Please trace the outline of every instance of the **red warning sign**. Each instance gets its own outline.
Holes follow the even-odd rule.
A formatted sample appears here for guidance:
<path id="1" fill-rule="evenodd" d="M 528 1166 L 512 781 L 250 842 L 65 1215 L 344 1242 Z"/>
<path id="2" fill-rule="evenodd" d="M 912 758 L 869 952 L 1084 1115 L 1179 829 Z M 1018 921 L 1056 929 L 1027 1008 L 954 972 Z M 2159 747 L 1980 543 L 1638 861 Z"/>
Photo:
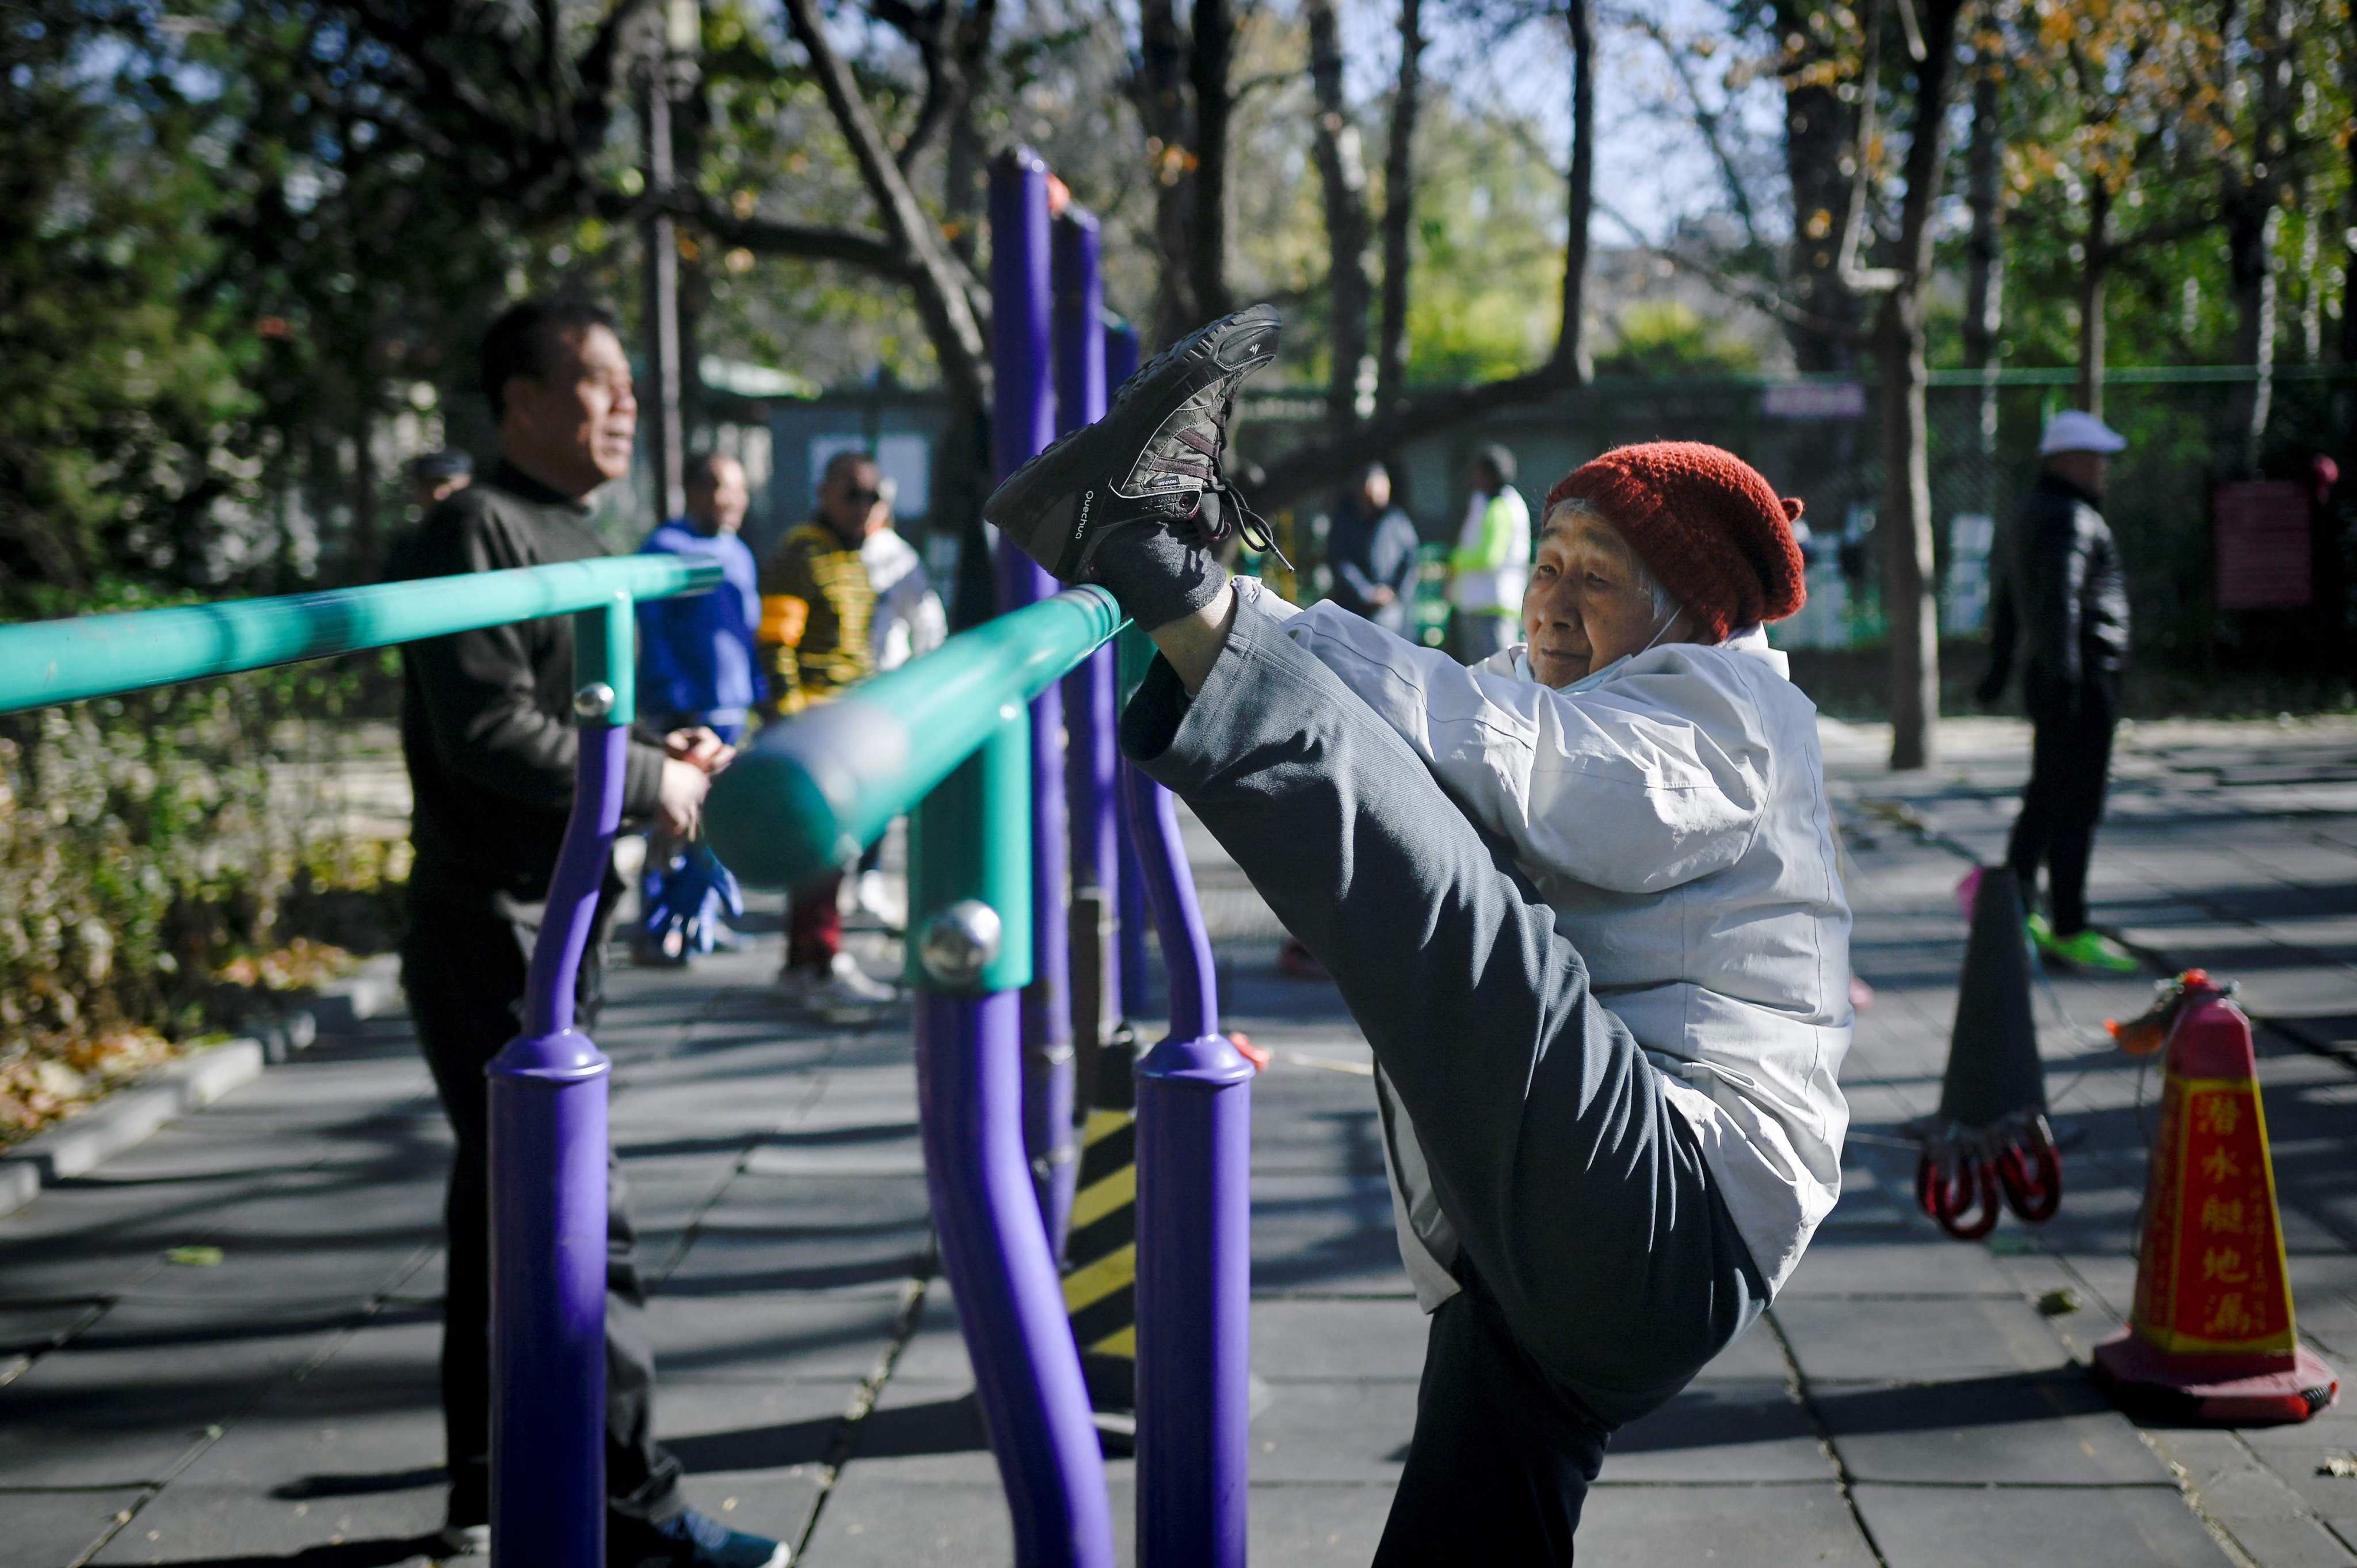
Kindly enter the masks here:
<path id="1" fill-rule="evenodd" d="M 2221 610 L 2308 607 L 2311 601 L 2310 511 L 2308 492 L 2296 482 L 2239 481 L 2218 484 L 2213 492 L 2217 607 Z"/>
<path id="2" fill-rule="evenodd" d="M 2133 1315 L 2139 1336 L 2164 1351 L 2282 1355 L 2287 1366 L 2297 1341 L 2261 1102 L 2255 1084 L 2247 1080 L 2170 1078 L 2165 1080 L 2149 1187 L 2150 1203 Z"/>

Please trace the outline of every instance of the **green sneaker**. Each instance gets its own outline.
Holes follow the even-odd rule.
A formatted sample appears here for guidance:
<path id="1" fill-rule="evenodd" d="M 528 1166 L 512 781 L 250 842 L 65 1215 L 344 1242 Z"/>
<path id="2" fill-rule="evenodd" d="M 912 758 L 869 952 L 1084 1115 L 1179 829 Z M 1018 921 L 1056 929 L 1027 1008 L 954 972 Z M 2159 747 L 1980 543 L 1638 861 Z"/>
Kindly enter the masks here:
<path id="1" fill-rule="evenodd" d="M 2044 914 L 2032 910 L 2026 918 L 2025 926 L 2029 939 L 2040 950 L 2046 951 L 2051 949 L 2056 940 L 2050 921 Z"/>
<path id="2" fill-rule="evenodd" d="M 2077 969 L 2123 974 L 2137 973 L 2142 968 L 2140 961 L 2114 940 L 2090 928 L 2065 938 L 2056 936 L 2050 929 L 2039 940 L 2040 949 L 2052 957 Z"/>

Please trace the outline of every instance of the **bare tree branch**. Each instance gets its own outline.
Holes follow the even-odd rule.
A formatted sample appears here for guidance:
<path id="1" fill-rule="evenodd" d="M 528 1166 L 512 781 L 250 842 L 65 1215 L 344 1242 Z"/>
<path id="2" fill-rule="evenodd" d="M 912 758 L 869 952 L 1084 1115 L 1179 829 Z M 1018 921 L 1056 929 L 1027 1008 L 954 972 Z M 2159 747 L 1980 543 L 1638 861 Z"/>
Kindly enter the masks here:
<path id="1" fill-rule="evenodd" d="M 1566 380 L 1553 362 L 1524 374 L 1405 400 L 1395 408 L 1339 437 L 1291 449 L 1270 465 L 1252 484 L 1254 503 L 1273 510 L 1328 487 L 1355 467 L 1379 459 L 1406 441 L 1426 437 L 1488 416 L 1503 409 L 1544 401 L 1566 390 Z"/>
<path id="2" fill-rule="evenodd" d="M 909 281 L 920 317 L 925 320 L 944 375 L 962 395 L 982 403 L 988 376 L 985 342 L 966 291 L 966 274 L 948 253 L 940 235 L 894 158 L 845 62 L 827 37 L 814 0 L 782 0 L 789 20 L 808 54 L 833 115 L 876 202 L 891 242 L 909 258 L 914 272 Z"/>
<path id="3" fill-rule="evenodd" d="M 1689 50 L 1674 43 L 1658 19 L 1640 10 L 1630 18 L 1659 48 L 1678 80 L 1691 109 L 1690 113 L 1718 169 L 1734 210 L 1745 232 L 1748 243 L 1756 247 L 1763 244 L 1749 193 L 1727 143 L 1724 130 L 1725 112 L 1706 107 L 1692 70 Z"/>

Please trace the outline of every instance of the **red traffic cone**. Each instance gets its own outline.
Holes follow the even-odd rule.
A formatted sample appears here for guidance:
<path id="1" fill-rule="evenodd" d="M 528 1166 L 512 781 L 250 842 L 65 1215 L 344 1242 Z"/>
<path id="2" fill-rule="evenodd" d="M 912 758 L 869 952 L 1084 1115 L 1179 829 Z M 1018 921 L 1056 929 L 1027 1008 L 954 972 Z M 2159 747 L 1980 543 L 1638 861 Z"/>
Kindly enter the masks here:
<path id="1" fill-rule="evenodd" d="M 2205 973 L 2188 972 L 2169 1036 L 2158 1137 L 2153 1144 L 2131 1326 L 2094 1348 L 2095 1375 L 2122 1404 L 2147 1406 L 2178 1419 L 2233 1425 L 2305 1422 L 2335 1401 L 2338 1375 L 2298 1340 L 2249 1020 Z"/>

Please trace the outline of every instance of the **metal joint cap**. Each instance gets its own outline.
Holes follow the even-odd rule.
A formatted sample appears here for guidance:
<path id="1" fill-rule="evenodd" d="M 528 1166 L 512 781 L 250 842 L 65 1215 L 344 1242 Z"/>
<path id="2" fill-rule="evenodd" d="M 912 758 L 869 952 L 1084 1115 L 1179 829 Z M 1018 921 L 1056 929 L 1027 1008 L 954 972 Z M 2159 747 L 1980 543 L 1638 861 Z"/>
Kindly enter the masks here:
<path id="1" fill-rule="evenodd" d="M 577 718 L 586 721 L 592 721 L 605 717 L 613 711 L 617 695 L 613 686 L 598 681 L 581 687 L 573 696 L 573 709 Z"/>
<path id="2" fill-rule="evenodd" d="M 1004 932 L 1002 918 L 994 908 L 977 899 L 962 899 L 941 910 L 926 922 L 920 939 L 919 958 L 926 975 L 946 988 L 962 988 L 972 985 L 999 953 Z"/>

